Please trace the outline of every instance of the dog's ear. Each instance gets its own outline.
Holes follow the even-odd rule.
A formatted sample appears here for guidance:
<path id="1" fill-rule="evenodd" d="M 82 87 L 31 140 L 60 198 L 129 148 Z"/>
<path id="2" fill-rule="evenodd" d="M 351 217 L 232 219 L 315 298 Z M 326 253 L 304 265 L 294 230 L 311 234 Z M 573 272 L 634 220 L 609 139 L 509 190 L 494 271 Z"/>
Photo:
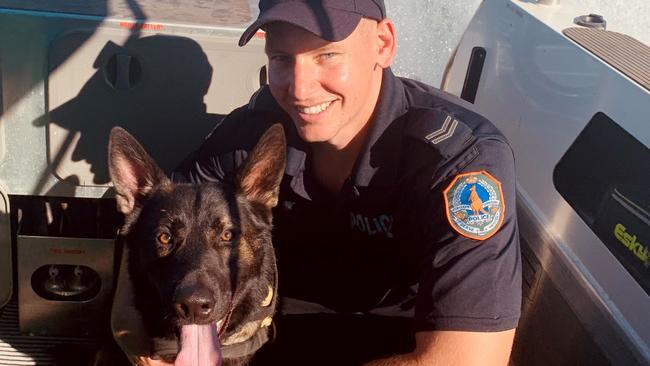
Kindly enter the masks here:
<path id="1" fill-rule="evenodd" d="M 120 127 L 114 127 L 110 133 L 108 148 L 108 166 L 111 179 L 115 188 L 117 205 L 119 210 L 126 215 L 132 212 L 136 206 L 139 206 L 155 186 L 169 184 L 170 182 L 163 172 L 132 135 Z"/>
<path id="2" fill-rule="evenodd" d="M 250 200 L 261 203 L 271 208 L 277 205 L 279 192 L 279 186 L 283 176 L 284 172 L 286 156 L 286 142 L 283 128 L 281 124 L 274 124 L 264 133 L 240 170 L 238 175 L 239 191 Z"/>

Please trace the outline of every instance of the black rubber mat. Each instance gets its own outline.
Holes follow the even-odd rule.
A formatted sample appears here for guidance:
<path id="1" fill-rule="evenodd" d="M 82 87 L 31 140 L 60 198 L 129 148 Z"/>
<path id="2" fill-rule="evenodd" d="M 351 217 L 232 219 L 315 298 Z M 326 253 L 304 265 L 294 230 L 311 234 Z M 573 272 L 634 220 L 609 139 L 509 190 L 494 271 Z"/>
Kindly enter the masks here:
<path id="1" fill-rule="evenodd" d="M 96 355 L 101 343 L 97 339 L 60 337 L 47 337 L 23 335 L 19 331 L 17 302 L 13 299 L 0 310 L 0 365 L 5 366 L 21 365 L 56 366 L 81 365 L 92 365 L 97 363 Z"/>

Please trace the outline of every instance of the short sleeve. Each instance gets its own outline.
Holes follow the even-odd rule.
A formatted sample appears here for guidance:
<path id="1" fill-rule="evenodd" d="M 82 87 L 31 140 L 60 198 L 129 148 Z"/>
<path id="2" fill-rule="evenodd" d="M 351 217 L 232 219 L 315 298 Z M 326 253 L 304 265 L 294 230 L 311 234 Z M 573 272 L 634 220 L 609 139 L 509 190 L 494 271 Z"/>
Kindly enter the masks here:
<path id="1" fill-rule="evenodd" d="M 461 157 L 434 178 L 423 209 L 419 226 L 424 228 L 422 236 L 426 253 L 421 272 L 415 312 L 416 330 L 499 331 L 516 328 L 520 314 L 521 300 L 521 264 L 516 211 L 514 159 L 509 145 L 501 139 L 481 139 Z"/>

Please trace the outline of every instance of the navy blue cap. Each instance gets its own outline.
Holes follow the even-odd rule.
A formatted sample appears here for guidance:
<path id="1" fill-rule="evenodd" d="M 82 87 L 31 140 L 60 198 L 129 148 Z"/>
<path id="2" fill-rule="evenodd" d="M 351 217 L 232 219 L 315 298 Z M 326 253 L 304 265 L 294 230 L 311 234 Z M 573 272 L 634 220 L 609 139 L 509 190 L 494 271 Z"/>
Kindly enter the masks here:
<path id="1" fill-rule="evenodd" d="M 362 17 L 381 20 L 386 17 L 385 5 L 383 0 L 260 0 L 259 5 L 260 13 L 256 21 L 245 30 L 239 41 L 239 46 L 244 46 L 260 28 L 269 23 L 279 21 L 291 23 L 308 31 L 325 40 L 333 42 L 340 41 L 348 37 L 356 27 Z"/>

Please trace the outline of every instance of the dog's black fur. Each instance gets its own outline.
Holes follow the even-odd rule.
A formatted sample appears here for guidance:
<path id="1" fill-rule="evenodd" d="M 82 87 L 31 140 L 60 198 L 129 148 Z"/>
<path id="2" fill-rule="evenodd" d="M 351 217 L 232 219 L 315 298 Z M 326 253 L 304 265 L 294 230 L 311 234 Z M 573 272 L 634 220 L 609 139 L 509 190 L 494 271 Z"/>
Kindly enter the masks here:
<path id="1" fill-rule="evenodd" d="M 286 150 L 284 132 L 280 125 L 273 125 L 261 138 L 238 173 L 221 183 L 185 184 L 171 182 L 136 140 L 123 129 L 116 127 L 111 132 L 109 143 L 109 170 L 115 189 L 118 208 L 126 217 L 121 233 L 128 249 L 128 269 L 135 295 L 135 305 L 142 315 L 146 329 L 155 344 L 177 344 L 180 326 L 190 323 L 205 324 L 222 320 L 232 310 L 226 330 L 220 336 L 221 341 L 239 333 L 245 324 L 259 319 L 260 314 L 275 309 L 276 294 L 270 304 L 260 309 L 276 279 L 275 255 L 271 240 L 272 218 L 271 209 L 277 204 L 279 187 L 284 170 Z M 154 346 L 152 352 L 154 358 L 173 359 L 178 351 L 173 347 L 168 351 Z M 246 363 L 249 356 L 235 359 L 224 358 L 225 364 Z"/>

